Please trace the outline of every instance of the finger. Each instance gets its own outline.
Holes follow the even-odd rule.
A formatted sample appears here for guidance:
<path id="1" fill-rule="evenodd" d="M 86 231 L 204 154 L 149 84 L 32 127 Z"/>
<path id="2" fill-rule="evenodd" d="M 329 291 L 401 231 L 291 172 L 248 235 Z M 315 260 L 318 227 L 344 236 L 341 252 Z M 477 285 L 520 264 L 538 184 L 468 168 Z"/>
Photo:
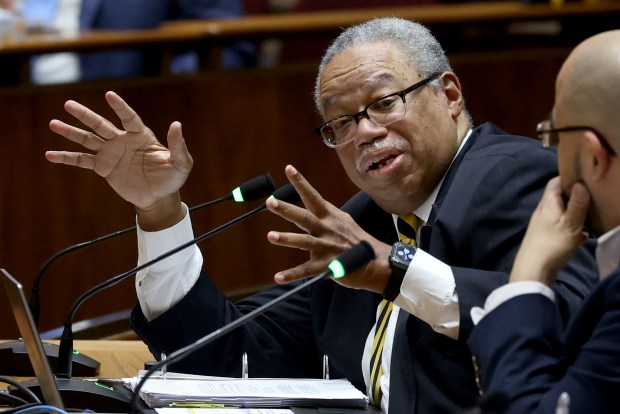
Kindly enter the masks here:
<path id="1" fill-rule="evenodd" d="M 124 128 L 127 132 L 132 132 L 136 133 L 141 132 L 146 128 L 141 119 L 135 111 L 117 94 L 114 92 L 108 91 L 105 96 L 108 103 L 118 116 Z"/>
<path id="2" fill-rule="evenodd" d="M 569 200 L 567 206 L 565 216 L 573 229 L 580 230 L 583 228 L 589 208 L 591 196 L 586 187 L 581 183 L 575 183 L 572 188 Z"/>
<path id="3" fill-rule="evenodd" d="M 331 251 L 330 257 L 349 248 L 349 244 L 345 243 L 339 243 L 333 240 L 329 239 L 315 237 L 309 234 L 304 234 L 285 232 L 270 231 L 267 235 L 268 241 L 275 245 L 299 249 L 302 250 L 311 251 L 315 254 L 321 255 Z"/>
<path id="4" fill-rule="evenodd" d="M 53 163 L 61 164 L 83 168 L 93 170 L 95 166 L 95 157 L 90 154 L 72 152 L 56 151 L 47 151 L 45 154 L 47 160 Z"/>
<path id="5" fill-rule="evenodd" d="M 309 233 L 315 234 L 322 228 L 320 220 L 316 216 L 306 209 L 274 198 L 275 197 L 269 197 L 265 203 L 266 207 L 273 213 L 294 224 L 299 228 Z"/>
<path id="6" fill-rule="evenodd" d="M 274 279 L 276 283 L 282 284 L 287 283 L 306 278 L 315 276 L 321 273 L 327 266 L 327 262 L 321 263 L 311 260 L 292 268 L 279 272 L 274 275 Z"/>
<path id="7" fill-rule="evenodd" d="M 106 141 L 95 134 L 69 125 L 57 120 L 50 120 L 49 127 L 53 132 L 81 145 L 86 148 L 95 151 L 99 151 Z"/>
<path id="8" fill-rule="evenodd" d="M 87 126 L 98 135 L 104 139 L 108 140 L 116 137 L 120 131 L 109 121 L 78 102 L 70 100 L 65 103 L 65 110 L 85 125 Z"/>
<path id="9" fill-rule="evenodd" d="M 168 146 L 173 160 L 173 163 L 183 170 L 189 171 L 193 165 L 193 160 L 188 150 L 183 136 L 181 123 L 177 122 L 173 122 L 170 126 L 167 137 Z"/>
<path id="10" fill-rule="evenodd" d="M 323 216 L 331 204 L 325 201 L 317 190 L 316 191 L 297 169 L 291 165 L 287 165 L 285 168 L 285 174 L 300 196 L 301 199 L 306 208 L 316 215 Z"/>

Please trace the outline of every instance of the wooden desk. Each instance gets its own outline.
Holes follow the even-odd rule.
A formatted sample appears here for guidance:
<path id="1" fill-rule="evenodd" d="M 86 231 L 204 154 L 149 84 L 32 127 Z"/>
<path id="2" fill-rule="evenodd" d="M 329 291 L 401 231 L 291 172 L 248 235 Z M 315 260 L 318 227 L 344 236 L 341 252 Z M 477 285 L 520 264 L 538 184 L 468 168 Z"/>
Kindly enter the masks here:
<path id="1" fill-rule="evenodd" d="M 138 340 L 122 340 L 118 341 L 110 340 L 74 340 L 74 349 L 100 362 L 101 366 L 98 378 L 119 378 L 132 377 L 136 376 L 139 370 L 144 369 L 144 363 L 147 361 L 154 361 L 155 359 L 143 342 Z M 58 340 L 46 341 L 47 342 L 58 344 Z"/>
<path id="2" fill-rule="evenodd" d="M 144 362 L 156 360 L 143 342 L 138 340 L 120 341 L 96 340 L 76 340 L 74 343 L 74 349 L 79 351 L 100 362 L 101 366 L 100 372 L 98 376 L 101 378 L 115 378 L 132 377 L 136 376 L 139 370 L 144 369 Z M 58 341 L 48 341 L 51 342 L 58 343 Z"/>

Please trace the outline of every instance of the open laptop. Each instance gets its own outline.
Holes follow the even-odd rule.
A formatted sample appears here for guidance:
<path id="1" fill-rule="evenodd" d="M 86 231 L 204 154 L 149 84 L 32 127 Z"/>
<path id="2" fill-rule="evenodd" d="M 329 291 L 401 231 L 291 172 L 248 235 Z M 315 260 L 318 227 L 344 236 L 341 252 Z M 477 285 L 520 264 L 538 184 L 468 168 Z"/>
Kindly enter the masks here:
<path id="1" fill-rule="evenodd" d="M 45 353 L 39 334 L 31 314 L 23 288 L 23 286 L 4 269 L 0 269 L 1 278 L 21 336 L 24 342 L 45 403 L 64 410 L 64 405 L 53 374 Z"/>
<path id="2" fill-rule="evenodd" d="M 66 407 L 77 409 L 87 409 L 102 413 L 127 413 L 130 409 L 131 392 L 121 384 L 107 385 L 97 381 L 55 377 L 46 356 L 40 336 L 31 314 L 22 285 L 4 269 L 0 269 L 0 278 L 5 289 L 21 335 L 26 347 L 37 381 L 27 381 L 23 384 L 41 397 L 46 404 L 62 409 Z M 139 402 L 139 410 L 143 412 L 147 411 L 146 406 Z"/>

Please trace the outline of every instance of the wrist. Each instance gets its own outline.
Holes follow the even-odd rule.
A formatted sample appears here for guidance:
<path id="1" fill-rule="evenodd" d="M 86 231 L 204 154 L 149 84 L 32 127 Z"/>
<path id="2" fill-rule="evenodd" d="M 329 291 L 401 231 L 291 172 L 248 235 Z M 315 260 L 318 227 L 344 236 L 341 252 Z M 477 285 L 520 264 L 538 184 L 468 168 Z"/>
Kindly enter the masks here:
<path id="1" fill-rule="evenodd" d="M 181 221 L 185 216 L 186 212 L 181 202 L 180 194 L 176 192 L 157 201 L 147 208 L 140 208 L 136 207 L 136 214 L 139 227 L 143 230 L 149 232 L 159 231 L 173 226 Z"/>

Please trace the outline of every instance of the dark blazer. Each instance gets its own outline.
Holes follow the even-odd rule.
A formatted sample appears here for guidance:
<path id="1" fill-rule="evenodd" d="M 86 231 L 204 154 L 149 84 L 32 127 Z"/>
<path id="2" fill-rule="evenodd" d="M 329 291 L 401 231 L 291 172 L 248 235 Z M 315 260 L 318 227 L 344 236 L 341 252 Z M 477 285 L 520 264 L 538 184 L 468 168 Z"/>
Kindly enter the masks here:
<path id="1" fill-rule="evenodd" d="M 238 17 L 245 14 L 240 0 L 82 0 L 80 15 L 80 29 L 85 30 L 97 29 L 114 30 L 121 30 L 154 28 L 168 20 L 193 19 L 221 19 Z M 144 75 L 158 69 L 159 61 L 149 61 L 147 55 L 141 51 L 124 50 L 120 51 L 85 53 L 80 55 L 82 74 L 82 79 L 88 80 L 93 79 Z M 247 66 L 254 58 L 254 47 L 248 42 L 238 42 L 223 50 L 222 62 L 223 68 L 232 69 Z M 171 69 L 173 73 L 192 72 L 197 69 L 197 57 L 194 52 L 182 54 L 173 60 Z"/>
<path id="2" fill-rule="evenodd" d="M 461 315 L 460 339 L 453 340 L 432 330 L 429 325 L 404 311 L 400 311 L 392 354 L 390 389 L 390 413 L 448 413 L 473 404 L 478 394 L 470 354 L 466 342 L 472 326 L 468 310 L 474 305 L 480 306 L 491 291 L 507 281 L 507 275 L 531 215 L 548 180 L 557 174 L 555 153 L 542 148 L 539 142 L 528 138 L 509 135 L 489 123 L 475 129 L 451 168 L 441 188 L 429 222 L 421 231 L 420 247 L 451 266 L 455 275 Z M 240 354 L 247 351 L 250 376 L 317 377 L 321 375 L 323 353 L 329 356 L 331 378 L 346 377 L 360 390 L 365 391 L 361 362 L 365 341 L 375 321 L 376 307 L 382 296 L 368 291 L 349 289 L 328 280 L 317 284 L 280 305 L 272 311 L 186 358 L 172 369 L 193 372 L 238 376 L 241 369 Z M 156 355 L 171 352 L 194 341 L 295 286 L 275 286 L 235 304 L 228 303 L 206 277 L 201 277 L 193 289 L 173 308 L 147 324 L 138 305 L 133 314 L 133 327 Z M 558 290 L 564 310 L 574 306 L 588 292 L 597 276 L 591 250 L 583 249 L 560 276 Z M 387 243 L 393 243 L 397 236 L 391 215 L 382 210 L 365 194 L 359 193 L 343 206 L 368 233 Z"/>
<path id="3" fill-rule="evenodd" d="M 584 301 L 570 322 L 562 339 L 555 326 L 556 310 L 552 302 L 541 295 L 533 294 L 518 296 L 502 304 L 482 319 L 471 335 L 469 343 L 479 362 L 484 392 L 503 392 L 513 401 L 507 413 L 547 413 L 554 414 L 559 396 L 564 390 L 570 394 L 570 413 L 606 413 L 617 412 L 620 407 L 620 267 L 600 283 Z"/>

